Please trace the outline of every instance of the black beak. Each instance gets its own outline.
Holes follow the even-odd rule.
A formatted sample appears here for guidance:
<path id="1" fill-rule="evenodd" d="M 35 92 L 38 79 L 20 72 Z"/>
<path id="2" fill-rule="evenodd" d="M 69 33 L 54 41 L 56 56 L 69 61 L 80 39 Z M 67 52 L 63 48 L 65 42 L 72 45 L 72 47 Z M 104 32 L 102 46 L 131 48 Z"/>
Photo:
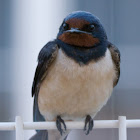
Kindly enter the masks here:
<path id="1" fill-rule="evenodd" d="M 91 33 L 84 31 L 82 31 L 77 28 L 71 28 L 70 30 L 64 31 L 66 32 L 79 34 L 83 33 L 86 34 L 90 34 L 91 36 Z"/>

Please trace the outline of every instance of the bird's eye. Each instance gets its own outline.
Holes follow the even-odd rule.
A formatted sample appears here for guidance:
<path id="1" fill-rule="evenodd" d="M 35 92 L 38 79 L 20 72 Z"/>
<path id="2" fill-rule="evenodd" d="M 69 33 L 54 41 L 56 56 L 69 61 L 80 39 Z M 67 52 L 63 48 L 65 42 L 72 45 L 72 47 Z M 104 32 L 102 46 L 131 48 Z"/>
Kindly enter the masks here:
<path id="1" fill-rule="evenodd" d="M 67 23 L 65 23 L 64 22 L 63 27 L 64 30 L 68 30 L 69 27 Z"/>
<path id="2" fill-rule="evenodd" d="M 89 27 L 89 30 L 92 31 L 95 29 L 95 25 L 91 24 Z"/>

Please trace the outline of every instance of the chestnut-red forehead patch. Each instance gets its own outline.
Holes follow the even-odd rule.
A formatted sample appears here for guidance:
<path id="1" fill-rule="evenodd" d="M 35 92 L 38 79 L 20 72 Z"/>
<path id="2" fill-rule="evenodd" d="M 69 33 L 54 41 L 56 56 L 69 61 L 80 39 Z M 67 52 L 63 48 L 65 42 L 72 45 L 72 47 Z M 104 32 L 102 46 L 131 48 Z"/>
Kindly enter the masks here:
<path id="1" fill-rule="evenodd" d="M 82 29 L 84 26 L 85 25 L 91 24 L 89 22 L 83 19 L 73 18 L 68 20 L 67 19 L 66 23 L 69 24 L 69 28 L 77 28 Z"/>

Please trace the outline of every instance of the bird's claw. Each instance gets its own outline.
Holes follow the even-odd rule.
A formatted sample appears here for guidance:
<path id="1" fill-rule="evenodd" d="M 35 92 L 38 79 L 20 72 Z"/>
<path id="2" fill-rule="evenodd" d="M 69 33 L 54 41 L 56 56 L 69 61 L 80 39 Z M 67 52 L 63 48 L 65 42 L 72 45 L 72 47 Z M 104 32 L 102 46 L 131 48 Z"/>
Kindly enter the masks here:
<path id="1" fill-rule="evenodd" d="M 60 116 L 57 116 L 57 119 L 56 119 L 56 125 L 59 132 L 60 132 L 61 136 L 63 133 L 65 133 L 66 130 L 66 126 L 64 120 Z M 62 129 L 62 123 L 64 127 L 64 130 Z M 64 130 L 65 130 L 65 131 Z"/>
<path id="2" fill-rule="evenodd" d="M 94 124 L 94 122 L 90 115 L 87 115 L 85 121 L 84 131 L 86 131 L 86 133 L 84 134 L 88 135 L 90 131 L 92 131 Z"/>

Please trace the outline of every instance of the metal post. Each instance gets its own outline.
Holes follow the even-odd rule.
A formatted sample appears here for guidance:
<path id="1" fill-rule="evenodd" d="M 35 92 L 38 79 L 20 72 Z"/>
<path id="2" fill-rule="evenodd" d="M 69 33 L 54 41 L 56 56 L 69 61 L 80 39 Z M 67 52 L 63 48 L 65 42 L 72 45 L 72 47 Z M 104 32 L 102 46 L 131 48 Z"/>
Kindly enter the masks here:
<path id="1" fill-rule="evenodd" d="M 126 116 L 120 116 L 119 119 L 119 140 L 127 140 L 127 134 L 126 121 Z"/>
<path id="2" fill-rule="evenodd" d="M 19 116 L 17 116 L 16 119 L 16 123 L 15 127 L 16 131 L 16 140 L 24 140 L 24 135 L 23 126 L 23 122 L 21 117 Z"/>

